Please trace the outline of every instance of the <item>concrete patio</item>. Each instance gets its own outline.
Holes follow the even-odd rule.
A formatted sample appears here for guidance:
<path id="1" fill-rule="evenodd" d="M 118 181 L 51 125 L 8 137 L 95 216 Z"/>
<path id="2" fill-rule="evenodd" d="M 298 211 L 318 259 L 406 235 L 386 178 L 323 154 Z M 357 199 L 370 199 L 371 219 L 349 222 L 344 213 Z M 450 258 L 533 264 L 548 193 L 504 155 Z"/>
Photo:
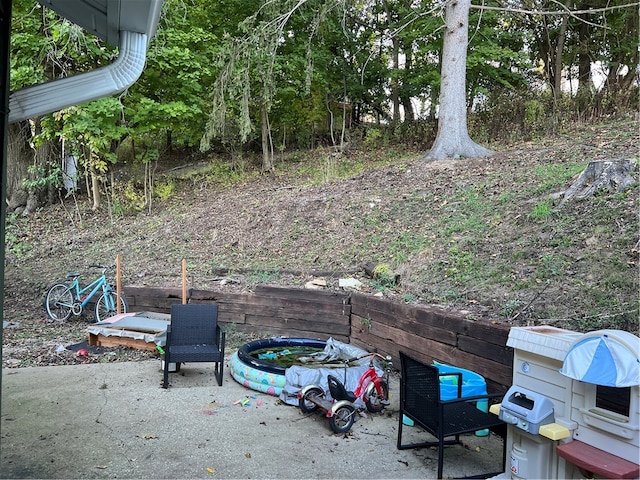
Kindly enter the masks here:
<path id="1" fill-rule="evenodd" d="M 237 383 L 225 371 L 223 387 L 218 387 L 213 378 L 211 364 L 189 364 L 171 376 L 171 386 L 167 391 L 161 388 L 160 360 L 152 361 L 9 369 L 3 369 L 0 477 L 5 478 L 311 478 L 384 478 L 388 479 L 435 478 L 438 452 L 434 449 L 396 450 L 398 414 L 398 379 L 393 377 L 391 384 L 391 404 L 384 413 L 360 419 L 347 435 L 334 435 L 321 414 L 303 415 L 298 408 L 283 404 L 275 397 L 250 390 Z M 503 443 L 497 436 L 480 437 L 464 436 L 465 446 L 449 447 L 445 454 L 444 475 L 449 478 L 499 470 Z M 405 432 L 425 438 L 427 434 L 416 428 L 405 428 Z M 236 402 L 249 396 L 249 404 L 242 406 Z"/>

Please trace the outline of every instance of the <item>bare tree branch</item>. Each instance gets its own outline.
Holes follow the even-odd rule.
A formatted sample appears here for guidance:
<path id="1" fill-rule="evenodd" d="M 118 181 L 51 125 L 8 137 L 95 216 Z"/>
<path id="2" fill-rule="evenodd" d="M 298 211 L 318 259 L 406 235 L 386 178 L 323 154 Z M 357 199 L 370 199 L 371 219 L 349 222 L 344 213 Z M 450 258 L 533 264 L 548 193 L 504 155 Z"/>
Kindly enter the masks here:
<path id="1" fill-rule="evenodd" d="M 577 15 L 598 13 L 640 6 L 640 1 L 622 5 L 615 5 L 606 7 L 581 10 L 572 10 L 556 0 L 551 0 L 556 4 L 560 6 L 560 10 L 532 10 L 507 7 L 497 7 L 482 5 L 471 5 L 472 9 L 488 10 L 509 12 L 526 14 L 527 15 L 564 15 L 568 14 L 582 21 L 585 19 L 580 19 Z"/>

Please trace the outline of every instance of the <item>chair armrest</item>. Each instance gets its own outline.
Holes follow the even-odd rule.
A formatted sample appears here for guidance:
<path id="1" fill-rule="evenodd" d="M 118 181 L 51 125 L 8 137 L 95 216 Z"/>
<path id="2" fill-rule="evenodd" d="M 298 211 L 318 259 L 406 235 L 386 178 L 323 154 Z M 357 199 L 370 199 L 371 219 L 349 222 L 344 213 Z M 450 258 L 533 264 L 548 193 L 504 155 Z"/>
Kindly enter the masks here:
<path id="1" fill-rule="evenodd" d="M 167 348 L 170 344 L 171 336 L 171 326 L 170 323 L 167 327 L 166 332 L 165 346 L 167 346 Z"/>
<path id="2" fill-rule="evenodd" d="M 226 331 L 224 327 L 219 324 L 216 324 L 215 337 L 219 345 L 221 339 L 226 336 Z"/>
<path id="3" fill-rule="evenodd" d="M 446 400 L 441 400 L 439 401 L 442 405 L 455 404 L 459 403 L 476 401 L 481 400 L 502 399 L 504 396 L 504 394 L 497 393 L 499 394 L 488 394 L 471 396 Z"/>
<path id="4" fill-rule="evenodd" d="M 224 357 L 224 355 L 226 338 L 226 329 L 225 327 L 220 325 L 221 324 L 216 324 L 216 341 L 221 352 Z"/>

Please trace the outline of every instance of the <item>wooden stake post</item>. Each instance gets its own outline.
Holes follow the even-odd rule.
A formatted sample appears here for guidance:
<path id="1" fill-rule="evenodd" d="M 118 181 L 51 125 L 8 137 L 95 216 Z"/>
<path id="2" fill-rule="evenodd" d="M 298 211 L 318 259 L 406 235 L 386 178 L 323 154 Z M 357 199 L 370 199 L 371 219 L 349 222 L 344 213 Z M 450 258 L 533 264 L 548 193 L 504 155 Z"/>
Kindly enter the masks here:
<path id="1" fill-rule="evenodd" d="M 121 298 L 121 258 L 119 253 L 116 257 L 116 313 L 119 314 L 123 313 L 121 304 L 120 300 Z"/>
<path id="2" fill-rule="evenodd" d="M 182 303 L 185 304 L 187 303 L 187 280 L 186 259 L 182 259 Z"/>

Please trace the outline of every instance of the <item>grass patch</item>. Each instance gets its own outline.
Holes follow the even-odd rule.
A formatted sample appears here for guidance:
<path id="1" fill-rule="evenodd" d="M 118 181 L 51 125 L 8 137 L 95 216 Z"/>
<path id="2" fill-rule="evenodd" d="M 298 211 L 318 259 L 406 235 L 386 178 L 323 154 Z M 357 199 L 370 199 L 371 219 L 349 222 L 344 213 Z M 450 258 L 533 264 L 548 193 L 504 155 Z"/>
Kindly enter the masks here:
<path id="1" fill-rule="evenodd" d="M 534 168 L 534 172 L 535 176 L 531 193 L 534 195 L 539 195 L 565 189 L 569 181 L 583 170 L 587 165 L 583 162 L 574 162 L 570 163 L 566 163 L 539 165 Z"/>
<path id="2" fill-rule="evenodd" d="M 276 283 L 281 277 L 281 273 L 273 270 L 259 270 L 246 274 L 246 282 L 251 286 L 263 284 Z"/>
<path id="3" fill-rule="evenodd" d="M 550 219 L 553 213 L 553 209 L 551 203 L 552 202 L 548 199 L 540 202 L 535 205 L 530 213 L 529 212 L 528 218 L 537 221 L 546 221 Z"/>

